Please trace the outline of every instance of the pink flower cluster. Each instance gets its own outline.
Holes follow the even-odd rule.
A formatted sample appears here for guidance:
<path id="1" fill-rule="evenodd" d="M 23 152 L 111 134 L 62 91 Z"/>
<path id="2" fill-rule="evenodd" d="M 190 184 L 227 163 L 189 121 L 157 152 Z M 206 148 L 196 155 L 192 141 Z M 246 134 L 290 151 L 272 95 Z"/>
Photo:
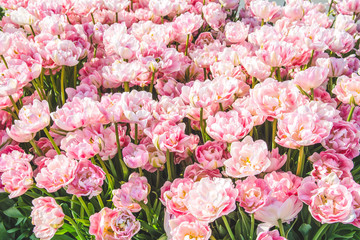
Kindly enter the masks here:
<path id="1" fill-rule="evenodd" d="M 330 5 L 302 0 L 287 0 L 284 6 L 265 0 L 246 0 L 243 5 L 237 0 L 0 0 L 0 6 L 6 9 L 0 23 L 0 191 L 9 193 L 9 198 L 34 198 L 32 216 L 35 236 L 41 239 L 51 239 L 64 222 L 90 229 L 76 231 L 83 240 L 81 233 L 88 232 L 97 239 L 130 239 L 139 233 L 139 239 L 151 238 L 186 239 L 239 239 L 231 231 L 241 232 L 243 239 L 287 239 L 282 225 L 289 224 L 296 218 L 295 227 L 286 226 L 290 233 L 297 232 L 305 215 L 314 232 L 318 227 L 314 222 L 351 224 L 360 229 L 359 161 L 360 141 L 360 65 L 359 36 L 360 2 L 355 0 L 331 1 Z M 55 200 L 65 205 L 71 200 L 74 219 L 65 215 Z M 234 227 L 237 211 L 242 217 L 241 227 Z M 245 226 L 245 213 L 251 217 L 251 231 Z M 38 197 L 45 192 L 51 197 Z"/>

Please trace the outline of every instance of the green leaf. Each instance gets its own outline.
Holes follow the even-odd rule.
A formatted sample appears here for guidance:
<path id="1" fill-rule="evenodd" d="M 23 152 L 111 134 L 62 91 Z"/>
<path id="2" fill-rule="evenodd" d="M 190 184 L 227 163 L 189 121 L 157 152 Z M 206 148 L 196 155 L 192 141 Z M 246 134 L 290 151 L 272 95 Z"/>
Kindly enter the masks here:
<path id="1" fill-rule="evenodd" d="M 52 240 L 73 240 L 73 238 L 65 235 L 56 235 L 52 238 L 50 239 Z"/>
<path id="2" fill-rule="evenodd" d="M 95 209 L 92 203 L 89 202 L 88 204 L 88 208 L 91 215 L 93 215 L 95 213 Z"/>
<path id="3" fill-rule="evenodd" d="M 303 237 L 309 236 L 308 235 L 312 227 L 311 226 L 311 225 L 304 223 L 299 227 L 299 230 Z"/>
<path id="4" fill-rule="evenodd" d="M 10 238 L 9 234 L 8 234 L 6 229 L 3 223 L 4 222 L 0 222 L 0 239 L 10 239 Z"/>
<path id="5" fill-rule="evenodd" d="M 6 231 L 11 234 L 12 233 L 16 232 L 20 230 L 20 228 L 13 228 Z"/>
<path id="6" fill-rule="evenodd" d="M 3 212 L 6 216 L 14 218 L 22 218 L 24 217 L 20 211 L 15 207 L 12 207 L 8 209 Z"/>
<path id="7" fill-rule="evenodd" d="M 235 225 L 235 236 L 240 236 L 242 232 L 242 226 L 241 228 L 242 223 L 241 222 L 239 218 Z"/>

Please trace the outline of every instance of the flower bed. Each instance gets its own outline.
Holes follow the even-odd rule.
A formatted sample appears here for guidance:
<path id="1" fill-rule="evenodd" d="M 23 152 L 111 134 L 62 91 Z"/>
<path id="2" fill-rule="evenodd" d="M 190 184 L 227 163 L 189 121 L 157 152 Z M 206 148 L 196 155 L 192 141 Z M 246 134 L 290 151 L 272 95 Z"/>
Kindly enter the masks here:
<path id="1" fill-rule="evenodd" d="M 7 239 L 101 240 L 188 239 L 265 240 L 272 239 L 360 239 L 360 158 L 360 100 L 359 19 L 360 3 L 356 0 L 331 1 L 328 5 L 299 0 L 288 0 L 283 7 L 264 0 L 248 0 L 241 6 L 238 0 L 89 0 L 0 0 L 5 14 L 0 22 L 0 120 L 0 192 L 0 239 Z"/>

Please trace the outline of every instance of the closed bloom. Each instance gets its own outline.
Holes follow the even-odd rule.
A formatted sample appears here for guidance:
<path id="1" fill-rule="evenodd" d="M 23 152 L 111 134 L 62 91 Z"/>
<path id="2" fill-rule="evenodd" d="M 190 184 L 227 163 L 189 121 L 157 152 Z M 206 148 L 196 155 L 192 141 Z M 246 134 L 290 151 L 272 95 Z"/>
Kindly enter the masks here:
<path id="1" fill-rule="evenodd" d="M 257 240 L 287 240 L 286 238 L 281 236 L 278 230 L 274 230 L 272 231 L 268 231 L 259 233 L 256 239 Z"/>
<path id="2" fill-rule="evenodd" d="M 45 165 L 40 171 L 35 178 L 36 183 L 37 187 L 41 188 L 45 188 L 49 192 L 55 192 L 61 188 L 66 186 L 73 181 L 75 177 L 75 173 L 78 163 L 77 161 L 69 158 L 64 155 L 57 155 L 52 159 L 46 160 Z"/>
<path id="3" fill-rule="evenodd" d="M 90 225 L 89 234 L 94 235 L 96 240 L 101 240 L 105 239 L 110 240 L 127 240 L 132 238 L 140 229 L 140 222 L 138 222 L 133 214 L 128 210 L 123 208 L 121 209 L 110 209 L 105 207 L 98 213 L 93 214 L 90 218 Z"/>
<path id="4" fill-rule="evenodd" d="M 274 2 L 269 2 L 265 0 L 257 0 L 255 1 L 251 1 L 250 6 L 251 11 L 255 14 L 254 15 L 262 19 L 264 19 L 265 22 L 267 22 L 276 14 L 277 14 L 281 7 L 279 6 Z"/>
<path id="5" fill-rule="evenodd" d="M 202 12 L 206 21 L 210 26 L 212 28 L 218 31 L 221 26 L 225 25 L 225 20 L 227 16 L 228 15 L 224 12 L 219 3 L 218 3 L 211 2 L 206 5 L 202 7 Z"/>
<path id="6" fill-rule="evenodd" d="M 93 164 L 88 160 L 83 160 L 79 162 L 79 163 L 75 172 L 75 177 L 73 181 L 69 184 L 67 189 L 67 193 L 76 195 L 77 197 L 84 196 L 89 196 L 89 199 L 94 196 L 98 195 L 102 192 L 102 188 L 103 182 L 105 178 L 105 172 L 99 167 Z"/>
<path id="7" fill-rule="evenodd" d="M 50 240 L 55 234 L 58 229 L 62 226 L 64 222 L 64 218 L 65 214 L 63 212 L 61 207 L 56 202 L 54 198 L 50 197 L 40 197 L 33 200 L 32 203 L 33 205 L 31 215 L 32 220 L 32 224 L 35 225 L 34 230 L 35 236 L 43 240 Z"/>
<path id="8" fill-rule="evenodd" d="M 295 74 L 294 80 L 294 84 L 298 85 L 304 90 L 307 92 L 320 86 L 327 78 L 329 70 L 325 68 L 319 67 L 311 67 L 303 71 L 299 72 Z"/>
<path id="9" fill-rule="evenodd" d="M 225 178 L 213 178 L 212 180 L 209 178 L 202 178 L 199 182 L 195 182 L 192 189 L 189 192 L 185 202 L 185 205 L 190 213 L 199 220 L 205 222 L 212 222 L 221 216 L 226 215 L 235 210 L 236 206 L 235 202 L 238 195 L 238 190 L 234 186 L 231 179 Z"/>
<path id="10" fill-rule="evenodd" d="M 242 138 L 248 134 L 251 130 L 253 126 L 253 122 L 251 113 L 245 109 L 240 109 L 240 112 L 233 110 L 228 112 L 224 112 L 220 111 L 214 116 L 209 116 L 206 122 L 207 126 L 206 127 L 206 132 L 214 139 L 218 141 L 224 141 L 230 143 L 238 140 Z"/>
<path id="11" fill-rule="evenodd" d="M 268 151 L 266 143 L 262 140 L 253 141 L 252 137 L 246 136 L 243 141 L 239 142 L 233 142 L 231 145 L 231 149 L 230 153 L 232 157 L 224 162 L 225 170 L 226 175 L 236 178 L 240 178 L 248 176 L 253 176 L 265 171 L 272 163 L 268 157 Z"/>

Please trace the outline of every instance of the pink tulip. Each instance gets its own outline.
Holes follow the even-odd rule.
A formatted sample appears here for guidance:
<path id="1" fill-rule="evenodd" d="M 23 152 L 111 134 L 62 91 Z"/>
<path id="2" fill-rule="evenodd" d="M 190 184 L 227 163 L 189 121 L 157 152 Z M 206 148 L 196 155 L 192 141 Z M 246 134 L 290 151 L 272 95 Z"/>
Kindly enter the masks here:
<path id="1" fill-rule="evenodd" d="M 190 215 L 183 215 L 169 221 L 169 225 L 171 230 L 171 239 L 176 240 L 190 239 L 192 238 L 200 240 L 206 240 L 210 239 L 211 234 L 211 230 L 208 224 L 202 222 L 197 220 L 196 218 Z"/>

